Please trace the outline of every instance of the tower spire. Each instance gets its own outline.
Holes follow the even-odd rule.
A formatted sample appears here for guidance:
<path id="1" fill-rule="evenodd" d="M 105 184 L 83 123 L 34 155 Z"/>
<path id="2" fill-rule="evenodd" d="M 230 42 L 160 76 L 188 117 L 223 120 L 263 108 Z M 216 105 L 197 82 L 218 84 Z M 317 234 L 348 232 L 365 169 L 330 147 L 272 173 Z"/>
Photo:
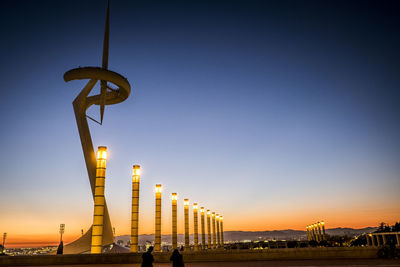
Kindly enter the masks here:
<path id="1" fill-rule="evenodd" d="M 106 17 L 105 28 L 103 46 L 102 69 L 108 69 L 109 46 L 109 17 L 110 1 L 108 0 L 107 10 Z M 100 115 L 101 119 L 100 120 L 100 124 L 102 124 L 104 115 L 107 86 L 107 81 L 103 80 L 101 80 L 100 101 Z"/>
<path id="2" fill-rule="evenodd" d="M 106 17 L 105 28 L 103 46 L 103 51 L 102 64 L 102 68 L 107 69 L 108 69 L 108 65 L 109 47 L 109 15 L 110 5 L 110 1 L 108 1 Z"/>

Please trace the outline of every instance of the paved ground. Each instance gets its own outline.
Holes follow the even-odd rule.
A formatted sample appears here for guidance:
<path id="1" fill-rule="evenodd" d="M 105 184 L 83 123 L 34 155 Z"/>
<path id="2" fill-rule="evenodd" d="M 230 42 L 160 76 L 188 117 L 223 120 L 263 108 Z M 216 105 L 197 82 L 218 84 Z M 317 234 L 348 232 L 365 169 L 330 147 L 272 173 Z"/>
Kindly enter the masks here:
<path id="1" fill-rule="evenodd" d="M 359 267 L 368 266 L 391 267 L 400 267 L 400 260 L 381 260 L 376 259 L 372 260 L 304 260 L 282 261 L 263 261 L 241 262 L 214 262 L 192 263 L 186 263 L 184 267 L 252 267 L 275 266 L 302 266 L 306 267 L 323 266 L 336 267 L 340 266 Z M 57 265 L 60 267 L 140 267 L 140 264 L 98 264 L 96 265 Z M 173 264 L 165 263 L 155 263 L 153 267 L 169 267 Z M 37 266 L 29 266 L 32 267 L 39 267 Z"/>

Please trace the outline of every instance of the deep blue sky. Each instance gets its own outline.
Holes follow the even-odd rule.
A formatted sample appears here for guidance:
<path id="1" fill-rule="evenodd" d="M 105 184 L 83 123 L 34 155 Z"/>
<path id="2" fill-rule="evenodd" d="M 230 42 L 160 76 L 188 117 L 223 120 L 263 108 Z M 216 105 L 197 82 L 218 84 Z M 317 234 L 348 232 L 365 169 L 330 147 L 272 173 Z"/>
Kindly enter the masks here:
<path id="1" fill-rule="evenodd" d="M 122 234 L 129 231 L 131 165 L 135 163 L 143 166 L 141 210 L 143 214 L 143 232 L 152 232 L 153 206 L 152 189 L 157 182 L 165 187 L 165 205 L 169 206 L 168 194 L 175 192 L 225 215 L 227 230 L 259 230 L 283 228 L 303 229 L 307 223 L 325 219 L 328 226 L 372 226 L 382 221 L 394 222 L 400 211 L 400 122 L 399 118 L 400 58 L 400 2 L 396 1 L 124 1 L 113 0 L 111 4 L 111 23 L 109 68 L 127 77 L 132 86 L 131 96 L 123 103 L 106 108 L 103 127 L 90 123 L 95 146 L 107 145 L 110 152 L 106 192 L 114 224 Z M 7 219 L 0 221 L 0 228 L 21 233 L 55 231 L 62 220 L 74 235 L 90 224 L 92 211 L 90 190 L 71 103 L 86 82 L 63 82 L 63 72 L 78 66 L 100 66 L 106 1 L 3 1 L 0 20 L 2 39 L 0 43 L 0 118 L 1 122 L 0 143 L 3 152 L 0 156 L 0 211 Z M 166 223 L 163 232 L 169 230 L 169 209 L 164 212 Z M 92 107 L 89 114 L 98 117 L 98 108 Z"/>

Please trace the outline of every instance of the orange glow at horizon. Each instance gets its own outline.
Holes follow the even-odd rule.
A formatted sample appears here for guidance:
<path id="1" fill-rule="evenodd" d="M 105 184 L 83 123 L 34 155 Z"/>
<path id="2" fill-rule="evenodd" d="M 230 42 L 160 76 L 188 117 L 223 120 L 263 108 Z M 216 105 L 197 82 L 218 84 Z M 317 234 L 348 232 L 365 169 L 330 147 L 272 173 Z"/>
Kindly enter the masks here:
<path id="1" fill-rule="evenodd" d="M 342 217 L 338 215 L 331 214 L 321 218 L 304 216 L 286 215 L 280 214 L 276 216 L 268 215 L 256 215 L 251 218 L 244 216 L 232 216 L 229 214 L 224 214 L 224 231 L 258 231 L 281 230 L 289 229 L 305 231 L 307 225 L 316 220 L 324 220 L 327 229 L 341 227 L 357 228 L 372 227 L 376 227 L 382 222 L 392 225 L 397 221 L 396 217 L 400 212 L 398 208 L 390 214 L 377 216 L 371 216 L 371 213 L 360 213 L 346 214 Z M 59 235 L 57 231 L 57 225 L 52 229 L 54 233 L 47 233 L 48 227 L 44 226 L 40 230 L 36 227 L 33 235 L 8 225 L 8 237 L 6 240 L 6 247 L 10 248 L 25 247 L 35 247 L 51 245 L 55 246 L 59 244 Z M 63 237 L 64 244 L 74 241 L 81 236 L 81 230 L 77 227 L 72 227 L 67 224 L 66 233 Z M 140 222 L 139 234 L 154 234 L 153 224 L 153 218 L 143 218 Z M 129 235 L 129 223 L 124 223 L 119 220 L 113 220 L 115 226 L 119 229 L 117 235 Z M 171 226 L 166 213 L 163 217 L 162 235 L 171 234 L 170 230 Z M 183 234 L 183 216 L 178 216 L 178 233 Z M 193 230 L 191 225 L 190 233 Z"/>

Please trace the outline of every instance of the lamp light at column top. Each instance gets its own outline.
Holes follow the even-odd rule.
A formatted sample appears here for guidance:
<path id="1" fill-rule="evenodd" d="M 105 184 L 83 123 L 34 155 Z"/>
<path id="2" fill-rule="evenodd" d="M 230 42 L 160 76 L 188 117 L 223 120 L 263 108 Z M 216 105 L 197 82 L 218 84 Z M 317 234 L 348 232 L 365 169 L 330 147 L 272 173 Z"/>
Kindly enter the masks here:
<path id="1" fill-rule="evenodd" d="M 133 165 L 132 175 L 135 176 L 140 176 L 141 174 L 141 170 L 139 165 Z"/>
<path id="2" fill-rule="evenodd" d="M 215 212 L 213 212 L 212 215 L 212 217 L 215 217 Z"/>
<path id="3" fill-rule="evenodd" d="M 172 193 L 171 196 L 171 200 L 177 200 L 178 196 L 177 198 L 177 193 Z"/>
<path id="4" fill-rule="evenodd" d="M 201 207 L 200 210 L 201 213 L 204 214 L 204 207 Z"/>
<path id="5" fill-rule="evenodd" d="M 103 146 L 99 146 L 98 148 L 97 155 L 97 159 L 107 159 L 107 147 Z"/>
<path id="6" fill-rule="evenodd" d="M 132 174 L 132 179 L 134 183 L 136 183 L 140 182 L 140 177 L 141 173 L 140 166 L 138 165 L 133 165 Z"/>
<path id="7" fill-rule="evenodd" d="M 197 203 L 193 203 L 193 209 L 196 210 L 198 209 L 198 204 Z"/>
<path id="8" fill-rule="evenodd" d="M 188 206 L 189 204 L 189 199 L 184 199 L 184 206 Z"/>
<path id="9" fill-rule="evenodd" d="M 162 191 L 162 185 L 160 184 L 156 184 L 155 191 L 155 193 L 161 193 Z"/>
<path id="10" fill-rule="evenodd" d="M 321 221 L 321 225 L 324 225 L 325 224 L 324 221 Z"/>
<path id="11" fill-rule="evenodd" d="M 207 210 L 207 215 L 210 215 L 211 213 L 211 211 L 209 210 Z"/>
<path id="12" fill-rule="evenodd" d="M 223 220 L 223 216 L 219 216 L 219 220 L 222 221 Z"/>

